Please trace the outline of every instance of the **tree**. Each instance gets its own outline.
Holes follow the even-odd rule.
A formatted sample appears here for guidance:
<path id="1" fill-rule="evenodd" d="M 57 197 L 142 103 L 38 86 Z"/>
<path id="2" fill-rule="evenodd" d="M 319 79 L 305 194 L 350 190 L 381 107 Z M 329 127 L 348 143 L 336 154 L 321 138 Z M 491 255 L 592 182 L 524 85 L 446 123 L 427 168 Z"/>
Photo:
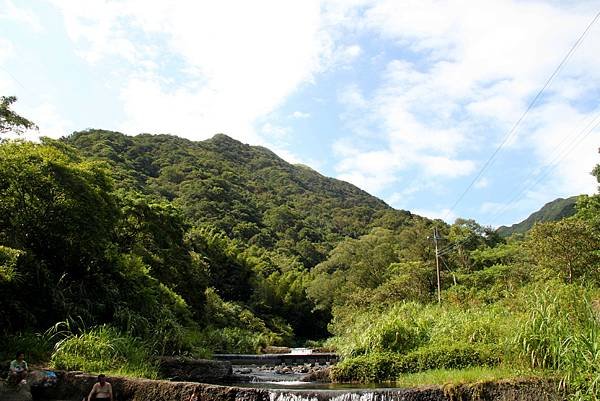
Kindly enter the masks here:
<path id="1" fill-rule="evenodd" d="M 564 219 L 556 222 L 537 223 L 531 231 L 525 243 L 525 247 L 532 259 L 542 268 L 557 273 L 570 283 L 579 278 L 598 278 L 598 271 L 600 259 L 598 253 L 600 246 L 600 239 L 598 235 L 587 222 L 579 219 Z"/>
<path id="2" fill-rule="evenodd" d="M 10 109 L 10 106 L 18 99 L 14 96 L 0 96 L 0 134 L 11 133 L 21 134 L 28 129 L 37 129 L 37 126 L 31 121 L 19 115 Z"/>

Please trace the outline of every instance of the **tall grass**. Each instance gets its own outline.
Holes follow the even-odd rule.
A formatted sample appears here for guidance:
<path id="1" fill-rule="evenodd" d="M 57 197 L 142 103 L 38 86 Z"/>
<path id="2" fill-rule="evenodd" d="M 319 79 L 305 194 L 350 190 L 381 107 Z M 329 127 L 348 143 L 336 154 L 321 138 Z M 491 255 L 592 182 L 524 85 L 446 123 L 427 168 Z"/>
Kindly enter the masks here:
<path id="1" fill-rule="evenodd" d="M 593 301 L 594 297 L 593 291 L 575 285 L 549 284 L 535 292 L 529 301 L 528 313 L 521 323 L 520 330 L 516 333 L 514 341 L 519 349 L 519 355 L 534 368 L 552 369 L 561 373 L 563 385 L 572 389 L 574 399 L 587 400 L 600 399 L 600 332 L 599 311 Z"/>
<path id="2" fill-rule="evenodd" d="M 45 334 L 26 332 L 8 336 L 0 336 L 0 360 L 12 360 L 15 356 L 15 352 L 20 351 L 25 352 L 28 363 L 34 362 L 34 363 L 47 361 L 49 359 L 52 352 L 52 343 L 49 335 Z"/>
<path id="3" fill-rule="evenodd" d="M 75 334 L 67 335 L 56 343 L 51 359 L 52 366 L 57 369 L 74 370 L 81 370 L 92 373 L 109 373 L 121 375 L 152 378 L 157 378 L 157 364 L 150 353 L 148 345 L 142 341 L 122 333 L 110 326 L 103 325 Z"/>
<path id="4" fill-rule="evenodd" d="M 425 305 L 411 302 L 398 304 L 382 312 L 367 310 L 356 313 L 353 317 L 353 323 L 348 325 L 346 320 L 333 322 L 332 329 L 336 335 L 328 344 L 335 347 L 342 356 L 350 357 L 372 353 L 389 352 L 404 354 L 424 346 L 435 345 L 469 344 L 474 345 L 492 345 L 498 348 L 507 347 L 506 340 L 508 334 L 514 332 L 516 320 L 508 310 L 495 305 L 477 308 L 462 308 L 451 306 Z"/>

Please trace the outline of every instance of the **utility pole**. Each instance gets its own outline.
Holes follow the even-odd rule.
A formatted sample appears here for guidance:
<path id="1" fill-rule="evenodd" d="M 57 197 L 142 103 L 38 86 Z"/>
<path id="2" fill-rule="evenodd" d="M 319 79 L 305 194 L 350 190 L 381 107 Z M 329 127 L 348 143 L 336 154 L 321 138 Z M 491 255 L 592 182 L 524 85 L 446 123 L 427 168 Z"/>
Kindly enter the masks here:
<path id="1" fill-rule="evenodd" d="M 435 246 L 436 269 L 437 277 L 437 286 L 438 304 L 441 304 L 441 279 L 440 274 L 439 259 L 438 242 L 438 237 L 437 228 L 433 227 L 433 238 Z"/>

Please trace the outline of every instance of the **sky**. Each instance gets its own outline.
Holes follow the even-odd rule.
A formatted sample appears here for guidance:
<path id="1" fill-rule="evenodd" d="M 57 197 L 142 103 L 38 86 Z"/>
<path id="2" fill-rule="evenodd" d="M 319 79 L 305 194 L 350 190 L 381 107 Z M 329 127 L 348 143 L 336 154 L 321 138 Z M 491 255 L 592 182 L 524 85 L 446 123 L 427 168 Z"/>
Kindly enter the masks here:
<path id="1" fill-rule="evenodd" d="M 142 133 L 171 134 L 201 141 L 221 132 L 248 144 L 266 146 L 288 162 L 305 164 L 324 175 L 348 181 L 398 208 L 451 222 L 458 217 L 473 218 L 481 224 L 496 226 L 515 223 L 555 198 L 597 192 L 599 183 L 589 173 L 600 160 L 600 21 L 596 21 L 516 129 L 511 130 L 600 9 L 600 1 L 514 1 L 506 0 L 466 1 L 396 0 L 298 1 L 198 1 L 0 0 L 0 94 L 18 96 L 14 110 L 37 123 L 39 131 L 27 135 L 60 137 L 88 128 L 115 130 L 130 135 Z"/>

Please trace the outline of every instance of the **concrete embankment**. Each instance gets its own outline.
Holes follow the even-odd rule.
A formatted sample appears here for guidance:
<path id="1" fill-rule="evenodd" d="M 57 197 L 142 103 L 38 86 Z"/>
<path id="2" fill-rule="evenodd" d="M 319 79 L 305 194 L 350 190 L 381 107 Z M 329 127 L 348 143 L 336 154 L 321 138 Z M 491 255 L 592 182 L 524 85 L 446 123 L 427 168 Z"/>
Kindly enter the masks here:
<path id="1" fill-rule="evenodd" d="M 175 382 L 159 380 L 136 379 L 117 377 L 108 377 L 113 386 L 116 401 L 187 401 L 195 387 L 201 401 L 453 401 L 457 400 L 466 401 L 558 401 L 566 398 L 557 389 L 556 383 L 540 380 L 513 380 L 447 387 L 434 386 L 425 388 L 407 389 L 324 390 L 276 390 L 234 387 L 187 382 Z M 96 380 L 95 376 L 73 372 L 59 372 L 58 383 L 52 387 L 32 388 L 33 401 L 66 400 L 80 401 L 89 391 Z"/>
<path id="2" fill-rule="evenodd" d="M 278 365 L 282 364 L 289 365 L 298 365 L 306 363 L 318 363 L 323 365 L 327 363 L 336 363 L 339 358 L 336 353 L 322 353 L 300 354 L 293 354 L 289 353 L 283 354 L 277 354 L 272 354 L 249 355 L 239 354 L 214 354 L 213 357 L 215 360 L 228 361 L 236 365 Z"/>

